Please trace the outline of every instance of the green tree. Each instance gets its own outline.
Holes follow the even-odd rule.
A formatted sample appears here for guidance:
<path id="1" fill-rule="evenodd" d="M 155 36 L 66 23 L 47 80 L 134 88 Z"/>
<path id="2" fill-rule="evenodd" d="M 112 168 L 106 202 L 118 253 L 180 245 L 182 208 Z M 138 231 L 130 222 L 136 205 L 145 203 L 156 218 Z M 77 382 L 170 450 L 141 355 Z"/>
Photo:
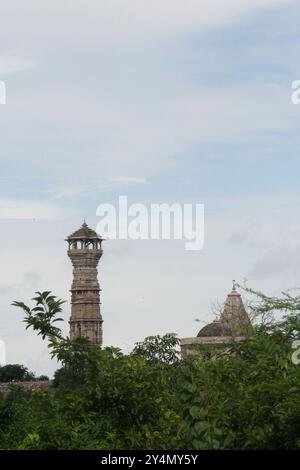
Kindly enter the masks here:
<path id="1" fill-rule="evenodd" d="M 146 337 L 144 341 L 136 343 L 132 353 L 134 355 L 138 355 L 144 357 L 148 363 L 160 363 L 166 365 L 176 365 L 180 362 L 179 345 L 179 340 L 175 333 L 169 333 L 162 336 L 152 336 Z"/>
<path id="2" fill-rule="evenodd" d="M 22 303 L 14 303 L 25 311 L 25 323 L 48 341 L 51 354 L 61 362 L 62 366 L 55 374 L 54 387 L 47 392 L 37 391 L 30 394 L 13 385 L 9 394 L 0 396 L 0 448 L 7 449 L 232 449 L 300 449 L 300 368 L 291 361 L 293 341 L 300 340 L 300 298 L 284 293 L 279 299 L 249 290 L 247 293 L 255 296 L 253 311 L 257 319 L 252 336 L 241 342 L 232 342 L 226 354 L 216 350 L 213 361 L 201 357 L 192 361 L 180 361 L 178 355 L 178 339 L 171 334 L 160 337 L 149 337 L 137 344 L 132 354 L 126 356 L 117 348 L 101 348 L 93 345 L 85 338 L 65 339 L 55 321 L 61 310 L 62 301 L 47 293 L 39 293 L 34 299 L 40 309 L 31 309 Z"/>
<path id="3" fill-rule="evenodd" d="M 172 335 L 168 335 L 160 340 L 156 340 L 157 351 L 162 350 L 157 357 L 159 361 L 148 361 L 144 353 L 126 356 L 117 348 L 101 348 L 90 343 L 87 338 L 79 337 L 73 340 L 63 337 L 61 330 L 56 326 L 57 316 L 61 311 L 62 301 L 53 296 L 48 292 L 37 294 L 34 300 L 38 306 L 31 308 L 19 301 L 13 304 L 25 311 L 25 323 L 48 341 L 52 357 L 56 357 L 62 364 L 62 368 L 55 373 L 52 409 L 58 410 L 69 433 L 67 438 L 62 429 L 59 434 L 56 428 L 51 440 L 47 431 L 47 447 L 56 448 L 58 444 L 64 448 L 100 448 L 149 449 L 154 448 L 163 449 L 169 446 L 175 448 L 180 445 L 180 425 L 182 420 L 178 412 L 176 403 L 177 399 L 172 379 L 173 371 L 161 367 L 161 361 L 174 363 L 177 353 L 172 351 L 171 342 L 175 346 L 179 341 Z M 24 436 L 26 445 L 38 445 L 41 449 L 45 444 L 43 434 L 45 430 L 41 428 L 41 420 L 34 419 Z M 63 432 L 61 439 L 57 445 L 57 438 Z"/>
<path id="4" fill-rule="evenodd" d="M 0 382 L 4 382 L 22 381 L 26 381 L 35 380 L 35 376 L 34 373 L 28 371 L 28 370 L 29 369 L 22 365 L 18 364 L 8 364 L 4 366 L 0 366 Z"/>
<path id="5" fill-rule="evenodd" d="M 300 300 L 298 296 L 294 297 L 284 292 L 281 298 L 270 297 L 247 288 L 247 292 L 255 296 L 257 302 L 253 308 L 258 321 L 255 327 L 253 336 L 241 342 L 232 342 L 230 354 L 224 355 L 220 354 L 216 360 L 210 361 L 201 360 L 195 361 L 186 369 L 182 396 L 187 445 L 195 449 L 300 449 L 300 367 L 293 364 L 291 358 L 293 341 L 300 336 Z"/>

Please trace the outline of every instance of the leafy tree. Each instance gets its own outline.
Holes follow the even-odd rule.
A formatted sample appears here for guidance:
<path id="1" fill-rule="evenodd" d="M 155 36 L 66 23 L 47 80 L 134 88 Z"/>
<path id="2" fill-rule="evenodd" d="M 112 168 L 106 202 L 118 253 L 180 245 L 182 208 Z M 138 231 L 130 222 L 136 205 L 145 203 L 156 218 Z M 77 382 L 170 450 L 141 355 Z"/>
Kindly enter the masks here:
<path id="1" fill-rule="evenodd" d="M 132 353 L 134 355 L 138 355 L 144 357 L 149 364 L 160 363 L 166 365 L 176 365 L 180 362 L 180 357 L 178 348 L 179 344 L 179 340 L 175 333 L 169 333 L 162 336 L 152 336 L 146 337 L 143 342 L 136 343 L 135 347 Z"/>
<path id="2" fill-rule="evenodd" d="M 161 368 L 161 363 L 156 361 L 147 362 L 146 354 L 135 354 L 126 356 L 117 348 L 102 348 L 92 345 L 86 337 L 79 337 L 73 340 L 63 337 L 61 330 L 56 325 L 56 315 L 61 312 L 62 301 L 53 296 L 48 292 L 40 293 L 33 299 L 38 307 L 31 308 L 21 302 L 13 303 L 25 311 L 25 323 L 48 341 L 52 357 L 56 357 L 64 366 L 55 373 L 52 407 L 63 420 L 68 432 L 54 430 L 56 434 L 49 438 L 49 426 L 47 433 L 47 448 L 97 448 L 155 448 L 162 449 L 169 445 L 174 448 L 180 445 L 180 424 L 182 420 L 177 410 L 175 389 L 172 384 L 172 373 Z M 174 363 L 177 354 L 172 349 L 171 344 L 177 344 L 178 340 L 172 335 L 168 335 L 160 340 L 156 340 L 156 351 L 162 351 L 157 355 L 158 361 Z M 45 442 L 42 436 L 45 430 L 41 428 L 41 420 L 36 418 L 25 436 L 25 429 L 23 445 L 44 448 Z M 30 397 L 34 405 L 36 414 L 35 393 Z"/>
<path id="3" fill-rule="evenodd" d="M 31 309 L 21 302 L 14 303 L 25 311 L 25 323 L 48 341 L 51 354 L 61 362 L 62 366 L 55 374 L 54 387 L 47 392 L 37 391 L 29 394 L 13 385 L 9 394 L 0 395 L 0 448 L 5 449 L 300 449 L 300 368 L 291 361 L 293 341 L 300 340 L 300 298 L 285 294 L 276 299 L 250 290 L 247 292 L 255 296 L 253 307 L 257 320 L 252 336 L 241 342 L 231 342 L 225 355 L 220 349 L 212 355 L 213 361 L 201 357 L 191 361 L 180 361 L 178 354 L 178 339 L 171 334 L 160 337 L 149 337 L 137 344 L 132 354 L 126 356 L 117 348 L 101 348 L 90 344 L 87 338 L 65 339 L 56 324 L 56 316 L 60 313 L 62 301 L 48 293 L 38 293 L 35 299 L 38 309 Z"/>
<path id="4" fill-rule="evenodd" d="M 43 374 L 37 377 L 36 378 L 37 381 L 49 381 L 49 377 L 46 375 Z"/>
<path id="5" fill-rule="evenodd" d="M 214 361 L 196 361 L 190 365 L 190 369 L 185 371 L 186 379 L 183 387 L 184 419 L 186 426 L 186 442 L 195 449 L 298 449 L 300 445 L 300 369 L 291 362 L 292 342 L 300 337 L 299 297 L 294 297 L 284 293 L 281 298 L 272 298 L 250 289 L 247 291 L 256 297 L 255 313 L 258 319 L 263 314 L 263 322 L 258 323 L 255 327 L 253 336 L 241 342 L 232 342 L 230 354 L 221 355 Z M 278 313 L 280 318 L 275 322 Z"/>
<path id="6" fill-rule="evenodd" d="M 33 373 L 29 372 L 27 368 L 25 366 L 18 364 L 8 364 L 4 366 L 0 366 L 0 382 L 4 382 L 22 381 L 26 381 L 35 380 L 35 376 Z"/>

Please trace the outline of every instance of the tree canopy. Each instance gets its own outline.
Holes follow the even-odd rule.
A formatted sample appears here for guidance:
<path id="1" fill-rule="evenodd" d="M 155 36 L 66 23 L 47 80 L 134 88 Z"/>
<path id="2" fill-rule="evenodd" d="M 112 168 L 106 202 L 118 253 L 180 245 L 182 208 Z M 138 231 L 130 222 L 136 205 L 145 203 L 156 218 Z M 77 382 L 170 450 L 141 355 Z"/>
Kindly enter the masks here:
<path id="1" fill-rule="evenodd" d="M 300 367 L 295 360 L 295 341 L 300 341 L 300 299 L 284 293 L 281 298 L 272 298 L 250 290 L 257 300 L 253 308 L 258 316 L 269 314 L 269 321 L 257 321 L 252 336 L 239 343 L 232 342 L 226 353 L 216 349 L 213 361 L 202 358 L 183 361 L 178 354 L 178 340 L 174 334 L 150 337 L 137 344 L 132 353 L 127 355 L 117 348 L 102 348 L 91 345 L 86 338 L 65 339 L 56 323 L 63 303 L 49 292 L 36 294 L 35 305 L 32 309 L 20 302 L 14 303 L 25 312 L 24 322 L 47 341 L 51 355 L 59 360 L 63 366 L 56 372 L 52 388 L 47 391 L 38 390 L 29 394 L 14 384 L 9 394 L 0 396 L 0 449 L 261 449 L 300 449 Z M 281 313 L 276 321 L 276 312 Z"/>

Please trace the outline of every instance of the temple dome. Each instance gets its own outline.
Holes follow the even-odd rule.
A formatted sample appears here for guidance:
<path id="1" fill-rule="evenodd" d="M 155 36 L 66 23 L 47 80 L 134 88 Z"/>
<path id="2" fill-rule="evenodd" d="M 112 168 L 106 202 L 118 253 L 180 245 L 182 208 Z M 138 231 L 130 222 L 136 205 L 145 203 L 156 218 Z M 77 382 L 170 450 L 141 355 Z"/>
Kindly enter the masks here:
<path id="1" fill-rule="evenodd" d="M 230 336 L 232 335 L 232 331 L 229 325 L 224 324 L 219 321 L 215 321 L 203 327 L 199 332 L 197 336 L 200 337 L 211 337 L 226 336 Z"/>

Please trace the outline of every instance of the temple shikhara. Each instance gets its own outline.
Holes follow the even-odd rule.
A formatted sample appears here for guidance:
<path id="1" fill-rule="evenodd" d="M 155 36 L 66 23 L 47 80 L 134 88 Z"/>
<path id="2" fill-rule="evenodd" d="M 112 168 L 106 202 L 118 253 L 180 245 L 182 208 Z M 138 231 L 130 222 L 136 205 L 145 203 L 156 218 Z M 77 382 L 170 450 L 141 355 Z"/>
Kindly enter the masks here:
<path id="1" fill-rule="evenodd" d="M 193 355 L 197 355 L 197 345 L 214 345 L 225 346 L 233 340 L 236 341 L 242 341 L 247 335 L 251 334 L 252 328 L 251 322 L 245 307 L 240 293 L 237 291 L 235 281 L 233 281 L 233 286 L 231 291 L 228 295 L 221 313 L 220 317 L 211 323 L 205 326 L 201 329 L 196 337 L 184 338 L 180 341 L 182 357 L 185 357 Z"/>
<path id="2" fill-rule="evenodd" d="M 80 228 L 69 236 L 66 240 L 68 243 L 68 255 L 71 260 L 73 267 L 73 281 L 71 289 L 71 303 L 70 330 L 70 338 L 73 339 L 79 336 L 83 336 L 88 337 L 92 344 L 101 346 L 103 337 L 102 326 L 103 322 L 100 309 L 100 286 L 98 281 L 97 268 L 100 259 L 103 253 L 102 246 L 102 238 L 84 222 Z"/>

